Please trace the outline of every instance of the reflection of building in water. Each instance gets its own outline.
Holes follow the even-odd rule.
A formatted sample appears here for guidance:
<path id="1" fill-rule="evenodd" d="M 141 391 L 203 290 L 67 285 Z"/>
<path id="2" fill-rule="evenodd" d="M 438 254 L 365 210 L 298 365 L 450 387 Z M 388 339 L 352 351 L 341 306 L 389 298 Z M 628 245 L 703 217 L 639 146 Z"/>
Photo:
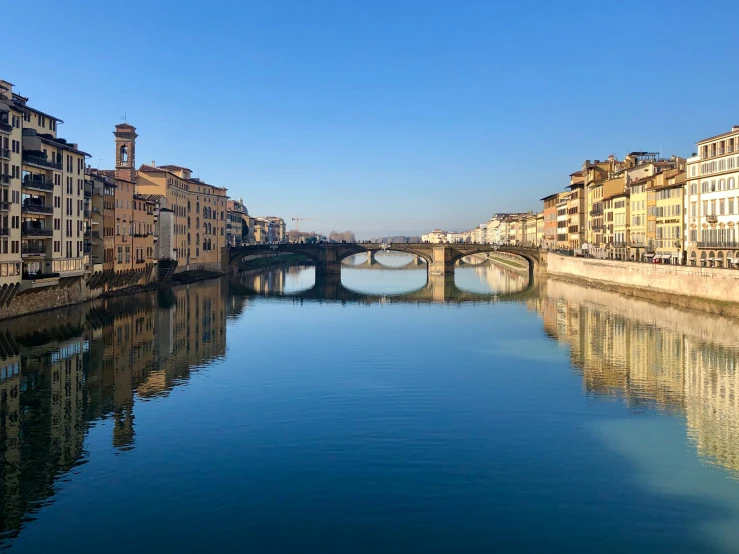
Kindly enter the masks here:
<path id="1" fill-rule="evenodd" d="M 494 263 L 479 264 L 481 265 L 472 266 L 476 275 L 487 284 L 491 292 L 502 294 L 519 291 L 524 289 L 528 286 L 529 280 L 528 273 L 518 272 Z"/>
<path id="2" fill-rule="evenodd" d="M 700 340 L 688 339 L 686 343 L 686 357 L 690 368 L 685 383 L 685 396 L 688 428 L 690 436 L 695 442 L 700 455 L 716 461 L 716 463 L 739 471 L 739 366 L 736 347 L 717 346 Z M 736 331 L 732 330 L 732 334 L 736 337 Z"/>
<path id="3" fill-rule="evenodd" d="M 108 417 L 112 420 L 112 445 L 119 449 L 130 449 L 134 443 L 134 392 L 141 396 L 162 395 L 189 376 L 190 371 L 225 353 L 225 286 L 219 281 L 192 285 L 172 291 L 116 298 L 18 320 L 0 327 L 0 438 L 3 451 L 0 460 L 0 538 L 17 533 L 24 518 L 36 509 L 43 500 L 54 493 L 55 479 L 78 463 L 83 453 L 84 437 L 91 422 Z"/>
<path id="4" fill-rule="evenodd" d="M 700 455 L 734 471 L 739 471 L 739 354 L 735 339 L 739 334 L 739 322 L 731 319 L 680 310 L 667 306 L 653 304 L 603 291 L 550 280 L 542 286 L 543 294 L 528 305 L 541 313 L 547 334 L 570 346 L 573 365 L 581 371 L 585 388 L 596 394 L 624 399 L 631 408 L 647 405 L 686 415 L 689 436 L 696 445 Z"/>

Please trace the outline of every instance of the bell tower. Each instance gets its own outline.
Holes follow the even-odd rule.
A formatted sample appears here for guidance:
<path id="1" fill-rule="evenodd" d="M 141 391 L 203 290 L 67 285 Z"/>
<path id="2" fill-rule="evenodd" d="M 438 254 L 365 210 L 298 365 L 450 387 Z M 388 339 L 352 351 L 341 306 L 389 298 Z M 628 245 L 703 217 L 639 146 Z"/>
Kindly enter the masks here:
<path id="1" fill-rule="evenodd" d="M 116 130 L 114 131 L 116 152 L 115 163 L 115 177 L 124 180 L 135 182 L 136 173 L 135 158 L 135 141 L 137 136 L 135 127 L 126 123 L 116 125 Z"/>

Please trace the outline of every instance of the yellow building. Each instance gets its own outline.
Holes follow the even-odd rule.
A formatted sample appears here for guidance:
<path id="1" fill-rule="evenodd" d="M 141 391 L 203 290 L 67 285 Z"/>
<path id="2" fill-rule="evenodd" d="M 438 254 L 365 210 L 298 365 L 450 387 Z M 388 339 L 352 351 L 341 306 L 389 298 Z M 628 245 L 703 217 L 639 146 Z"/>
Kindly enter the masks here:
<path id="1" fill-rule="evenodd" d="M 683 242 L 682 238 L 684 207 L 685 172 L 671 171 L 672 175 L 663 174 L 661 181 L 665 184 L 658 184 L 654 189 L 656 200 L 655 216 L 656 220 L 655 239 L 656 251 L 655 258 L 661 262 L 676 265 L 682 264 L 683 254 Z"/>
<path id="2" fill-rule="evenodd" d="M 190 169 L 181 166 L 171 165 L 158 166 L 153 163 L 141 165 L 135 173 L 135 192 L 148 201 L 157 196 L 163 198 L 167 209 L 173 211 L 174 233 L 172 240 L 174 255 L 178 264 L 177 271 L 200 269 L 220 270 L 221 252 L 226 243 L 226 223 L 227 197 L 225 188 L 215 186 L 193 177 Z M 119 162 L 124 152 L 128 157 L 127 165 L 135 168 L 135 129 L 129 125 L 124 131 L 118 125 L 116 135 L 116 140 Z M 149 247 L 145 243 L 142 248 Z"/>
<path id="3" fill-rule="evenodd" d="M 571 181 L 568 187 L 570 191 L 567 205 L 568 225 L 567 223 L 568 241 L 568 249 L 578 251 L 580 250 L 585 242 L 586 232 L 586 216 L 587 200 L 583 174 L 582 170 L 570 175 Z"/>
<path id="4" fill-rule="evenodd" d="M 609 251 L 609 257 L 619 260 L 627 260 L 629 255 L 628 248 L 630 240 L 630 196 L 628 192 L 624 191 L 609 197 L 611 209 L 612 219 L 612 242 Z"/>
<path id="5" fill-rule="evenodd" d="M 537 247 L 541 247 L 544 245 L 545 237 L 545 217 L 544 212 L 541 212 L 536 215 L 536 235 L 535 244 Z"/>

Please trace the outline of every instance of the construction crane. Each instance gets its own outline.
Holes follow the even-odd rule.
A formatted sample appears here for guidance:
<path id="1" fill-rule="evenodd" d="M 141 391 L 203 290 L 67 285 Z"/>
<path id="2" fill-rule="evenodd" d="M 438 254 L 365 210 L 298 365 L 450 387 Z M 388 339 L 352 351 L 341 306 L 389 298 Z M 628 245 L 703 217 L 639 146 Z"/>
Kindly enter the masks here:
<path id="1" fill-rule="evenodd" d="M 300 232 L 299 231 L 299 227 L 300 221 L 313 220 L 317 220 L 317 218 L 309 218 L 297 217 L 293 217 L 292 220 L 296 222 L 296 231 Z"/>

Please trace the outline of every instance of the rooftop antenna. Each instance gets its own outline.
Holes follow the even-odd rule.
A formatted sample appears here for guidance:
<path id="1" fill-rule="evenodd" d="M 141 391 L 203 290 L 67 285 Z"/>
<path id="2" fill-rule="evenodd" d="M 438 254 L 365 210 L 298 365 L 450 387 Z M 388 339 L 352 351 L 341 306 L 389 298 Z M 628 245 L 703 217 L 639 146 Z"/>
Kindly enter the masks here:
<path id="1" fill-rule="evenodd" d="M 122 117 L 122 121 L 126 122 L 127 120 L 127 115 L 125 112 L 124 115 Z"/>
<path id="2" fill-rule="evenodd" d="M 101 166 L 101 161 L 106 160 L 103 158 L 98 158 L 98 168 L 102 167 Z"/>

